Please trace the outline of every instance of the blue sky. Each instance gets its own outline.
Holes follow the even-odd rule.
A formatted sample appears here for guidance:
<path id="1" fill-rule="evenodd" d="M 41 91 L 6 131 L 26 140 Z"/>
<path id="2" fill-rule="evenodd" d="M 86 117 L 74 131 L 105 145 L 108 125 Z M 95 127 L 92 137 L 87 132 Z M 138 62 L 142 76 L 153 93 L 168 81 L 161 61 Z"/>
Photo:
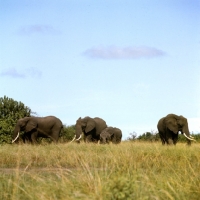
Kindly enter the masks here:
<path id="1" fill-rule="evenodd" d="M 164 1 L 154 0 L 149 1 L 123 0 L 116 1 L 110 0 L 81 0 L 59 0 L 55 1 L 23 0 L 18 1 L 10 0 L 0 0 L 0 91 L 0 96 L 7 96 L 23 103 L 40 116 L 54 115 L 60 118 L 64 124 L 69 125 L 75 124 L 77 118 L 86 116 L 103 118 L 109 126 L 121 127 L 125 140 L 131 132 L 135 132 L 139 135 L 147 131 L 156 131 L 157 122 L 162 117 L 172 113 L 185 116 L 188 120 L 190 131 L 200 132 L 200 22 L 200 0 L 168 0 Z"/>

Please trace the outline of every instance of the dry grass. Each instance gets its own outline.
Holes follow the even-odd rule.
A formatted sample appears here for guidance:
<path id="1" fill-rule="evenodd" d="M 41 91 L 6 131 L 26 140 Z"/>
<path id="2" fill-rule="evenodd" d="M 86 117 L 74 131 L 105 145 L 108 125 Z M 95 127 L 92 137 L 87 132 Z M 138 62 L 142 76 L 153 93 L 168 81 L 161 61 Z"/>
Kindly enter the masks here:
<path id="1" fill-rule="evenodd" d="M 182 200 L 187 199 L 199 199 L 200 195 L 200 144 L 194 144 L 190 147 L 178 143 L 176 147 L 172 146 L 163 146 L 159 143 L 138 143 L 124 142 L 118 145 L 75 144 L 77 143 L 38 146 L 26 145 L 9 145 L 1 146 L 0 151 L 0 199 L 14 200 L 45 199 L 59 199 L 64 200 L 81 199 L 96 199 L 100 200 L 115 199 L 135 199 L 139 200 L 152 199 L 158 200 L 165 199 L 178 199 Z"/>

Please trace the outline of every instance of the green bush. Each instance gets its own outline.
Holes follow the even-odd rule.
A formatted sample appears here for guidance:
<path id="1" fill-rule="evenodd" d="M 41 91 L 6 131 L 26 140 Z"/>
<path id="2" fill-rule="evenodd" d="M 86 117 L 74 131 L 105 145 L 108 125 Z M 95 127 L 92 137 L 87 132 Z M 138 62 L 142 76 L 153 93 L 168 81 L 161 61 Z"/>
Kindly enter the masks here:
<path id="1" fill-rule="evenodd" d="M 61 142 L 66 142 L 70 141 L 74 138 L 75 134 L 75 125 L 68 126 L 64 125 L 63 124 L 63 128 L 61 132 L 60 139 Z"/>
<path id="2" fill-rule="evenodd" d="M 13 134 L 14 127 L 18 119 L 28 116 L 30 116 L 32 112 L 30 108 L 26 106 L 21 102 L 16 101 L 11 98 L 5 96 L 0 98 L 0 144 L 9 143 L 11 142 L 12 132 Z"/>

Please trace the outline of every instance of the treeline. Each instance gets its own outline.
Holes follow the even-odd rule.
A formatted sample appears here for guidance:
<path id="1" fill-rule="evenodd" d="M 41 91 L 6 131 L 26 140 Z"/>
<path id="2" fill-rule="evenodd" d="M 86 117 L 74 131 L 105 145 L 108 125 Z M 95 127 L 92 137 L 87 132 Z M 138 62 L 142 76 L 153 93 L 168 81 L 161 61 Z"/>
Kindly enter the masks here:
<path id="1" fill-rule="evenodd" d="M 26 117 L 32 116 L 36 116 L 36 112 L 33 112 L 28 106 L 24 105 L 24 103 L 16 101 L 11 98 L 5 96 L 0 98 L 0 144 L 11 143 L 13 131 L 17 121 L 21 118 Z M 129 134 L 129 137 L 125 140 L 132 141 L 137 141 L 160 142 L 160 138 L 158 133 L 156 132 L 150 131 L 152 132 L 146 132 L 141 135 L 137 137 L 137 134 L 134 132 Z M 68 126 L 63 124 L 63 128 L 59 139 L 60 142 L 67 142 L 72 140 L 75 134 L 75 125 Z M 51 139 L 45 138 L 40 138 L 38 142 L 40 143 L 43 142 L 43 143 L 47 142 L 47 143 L 51 142 Z M 198 134 L 190 134 L 197 140 L 195 141 L 200 141 L 200 133 Z M 180 134 L 179 135 L 179 142 L 186 142 L 186 138 Z"/>
<path id="2" fill-rule="evenodd" d="M 159 142 L 157 141 L 161 142 L 158 132 L 154 132 L 153 131 L 149 132 L 146 132 L 141 135 L 137 137 L 137 133 L 134 132 L 129 134 L 129 138 L 128 136 L 127 140 L 132 141 L 142 141 L 155 142 Z M 192 135 L 196 141 L 199 142 L 200 142 L 200 133 L 196 134 L 191 133 L 191 137 Z M 187 139 L 181 134 L 179 134 L 178 141 L 179 142 L 187 142 Z"/>
<path id="3" fill-rule="evenodd" d="M 0 98 L 0 144 L 11 143 L 13 131 L 17 121 L 21 118 L 33 116 L 36 116 L 36 112 L 33 112 L 30 108 L 19 101 L 19 102 L 5 96 Z M 73 125 L 69 126 L 63 125 L 63 129 L 60 136 L 60 141 L 63 142 L 71 141 L 73 139 L 75 132 L 75 126 Z M 43 142 L 51 142 L 51 140 L 47 138 L 41 138 L 38 143 Z"/>

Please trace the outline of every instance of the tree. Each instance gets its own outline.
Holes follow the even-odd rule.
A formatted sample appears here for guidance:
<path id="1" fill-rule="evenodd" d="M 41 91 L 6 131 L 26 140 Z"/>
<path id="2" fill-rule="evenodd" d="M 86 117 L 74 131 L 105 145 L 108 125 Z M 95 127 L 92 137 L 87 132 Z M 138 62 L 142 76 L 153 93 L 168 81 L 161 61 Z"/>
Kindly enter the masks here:
<path id="1" fill-rule="evenodd" d="M 74 138 L 75 134 L 75 125 L 71 125 L 69 126 L 63 125 L 63 130 L 61 132 L 60 141 L 63 142 L 68 142 L 72 140 Z"/>
<path id="2" fill-rule="evenodd" d="M 137 136 L 137 133 L 133 131 L 132 133 L 129 133 L 129 135 L 127 139 L 127 140 L 131 141 L 135 141 Z"/>
<path id="3" fill-rule="evenodd" d="M 152 132 L 146 132 L 139 136 L 138 139 L 139 140 L 144 141 L 148 141 L 152 142 L 159 141 L 159 134 L 156 132 L 152 130 L 150 131 Z"/>
<path id="4" fill-rule="evenodd" d="M 30 108 L 26 106 L 21 102 L 16 101 L 11 98 L 5 96 L 0 98 L 0 144 L 6 143 L 10 143 L 12 138 L 12 133 L 14 129 L 14 127 L 18 119 L 25 117 L 28 117 L 33 113 Z"/>

